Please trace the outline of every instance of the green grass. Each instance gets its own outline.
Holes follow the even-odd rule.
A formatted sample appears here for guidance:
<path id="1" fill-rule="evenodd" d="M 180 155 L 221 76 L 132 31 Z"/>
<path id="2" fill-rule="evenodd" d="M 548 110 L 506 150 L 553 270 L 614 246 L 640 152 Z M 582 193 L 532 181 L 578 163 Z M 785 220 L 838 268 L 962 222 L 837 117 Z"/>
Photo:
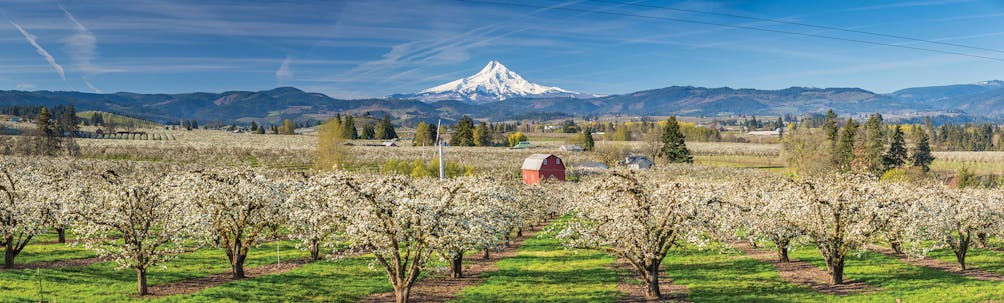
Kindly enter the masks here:
<path id="1" fill-rule="evenodd" d="M 913 266 L 883 255 L 871 253 L 849 256 L 845 270 L 846 278 L 856 280 L 878 288 L 878 291 L 843 295 L 825 295 L 804 287 L 784 282 L 770 264 L 734 254 L 724 254 L 714 250 L 699 251 L 693 250 L 673 250 L 666 260 L 663 266 L 674 283 L 686 285 L 690 292 L 687 299 L 696 302 L 895 302 L 897 298 L 905 302 L 981 302 L 1004 299 L 1004 287 L 998 282 L 978 281 L 952 273 Z M 807 261 L 824 270 L 826 266 L 815 248 L 798 248 L 789 255 L 794 259 Z"/>
<path id="2" fill-rule="evenodd" d="M 370 294 L 393 291 L 382 269 L 370 270 L 368 266 L 372 256 L 363 256 L 334 261 L 323 261 L 315 262 L 285 273 L 270 275 L 229 283 L 190 295 L 173 296 L 152 301 L 159 302 L 244 302 L 249 300 L 259 302 L 354 302 Z"/>
<path id="3" fill-rule="evenodd" d="M 966 257 L 967 269 L 979 269 L 1004 275 L 1004 253 L 984 249 L 970 248 Z M 957 266 L 957 260 L 951 249 L 941 249 L 930 252 L 928 257 L 938 259 L 952 264 Z"/>
<path id="4" fill-rule="evenodd" d="M 621 295 L 616 289 L 618 281 L 617 271 L 608 267 L 616 258 L 601 252 L 590 250 L 575 250 L 565 249 L 551 233 L 541 232 L 526 241 L 517 251 L 517 255 L 497 262 L 498 271 L 485 274 L 484 282 L 477 286 L 464 289 L 454 302 L 615 302 Z"/>
<path id="5" fill-rule="evenodd" d="M 16 270 L 0 271 L 0 302 L 39 302 L 39 279 L 42 279 L 43 293 L 46 300 L 61 302 L 115 302 L 130 301 L 136 291 L 135 272 L 131 270 L 118 270 L 113 262 L 102 262 L 83 267 L 35 270 Z M 154 285 L 207 276 L 213 274 L 226 273 L 231 270 L 224 252 L 219 249 L 203 249 L 192 253 L 185 254 L 161 267 L 150 268 L 148 275 L 149 285 Z M 280 247 L 279 259 L 288 260 L 307 257 L 306 253 L 295 248 L 293 241 L 282 241 L 264 245 L 251 251 L 245 264 L 246 268 L 276 263 L 276 244 Z"/>
<path id="6" fill-rule="evenodd" d="M 89 258 L 96 257 L 95 253 L 83 247 L 57 243 L 47 244 L 33 244 L 29 243 L 14 260 L 16 264 L 26 264 L 38 262 L 48 262 L 64 260 Z"/>

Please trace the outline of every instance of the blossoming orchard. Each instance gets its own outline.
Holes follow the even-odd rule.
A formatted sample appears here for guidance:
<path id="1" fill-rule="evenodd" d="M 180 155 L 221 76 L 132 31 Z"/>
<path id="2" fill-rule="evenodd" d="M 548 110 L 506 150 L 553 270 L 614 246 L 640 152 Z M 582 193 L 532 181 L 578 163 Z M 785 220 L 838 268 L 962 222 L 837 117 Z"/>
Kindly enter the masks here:
<path id="1" fill-rule="evenodd" d="M 898 183 L 855 171 L 807 174 L 707 165 L 700 162 L 725 157 L 776 157 L 779 153 L 770 146 L 691 144 L 696 164 L 673 164 L 658 158 L 652 169 L 591 169 L 577 166 L 615 148 L 644 150 L 644 144 L 599 141 L 596 152 L 553 151 L 567 166 L 567 181 L 549 180 L 529 186 L 520 176 L 522 160 L 544 147 L 529 151 L 487 147 L 447 147 L 445 157 L 460 169 L 442 180 L 426 170 L 440 157 L 429 147 L 337 146 L 315 149 L 316 139 L 304 136 L 261 135 L 272 139 L 197 131 L 177 134 L 178 140 L 159 142 L 81 140 L 81 157 L 0 156 L 0 232 L 5 254 L 0 280 L 0 297 L 23 301 L 211 301 L 249 297 L 254 301 L 359 301 L 556 302 L 645 300 L 734 301 L 867 301 L 888 298 L 910 301 L 1000 298 L 1004 259 L 1000 241 L 1004 227 L 1004 189 L 980 187 L 959 188 L 934 179 Z M 306 153 L 321 151 L 353 154 L 333 169 L 315 169 Z M 407 171 L 387 163 L 407 163 Z M 199 143 L 207 137 L 216 144 Z"/>

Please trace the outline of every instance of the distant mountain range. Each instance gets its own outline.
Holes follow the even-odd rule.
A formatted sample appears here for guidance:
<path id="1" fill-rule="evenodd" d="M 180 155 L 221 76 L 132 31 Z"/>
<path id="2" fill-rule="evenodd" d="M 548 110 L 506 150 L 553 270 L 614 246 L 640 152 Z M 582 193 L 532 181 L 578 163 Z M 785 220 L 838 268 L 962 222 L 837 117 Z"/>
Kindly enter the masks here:
<path id="1" fill-rule="evenodd" d="M 502 120 L 510 119 L 590 115 L 700 116 L 767 115 L 821 113 L 831 108 L 842 115 L 880 112 L 901 117 L 935 116 L 942 115 L 1004 121 L 1004 82 L 996 80 L 969 84 L 908 88 L 888 94 L 879 94 L 858 88 L 815 88 L 795 87 L 779 90 L 768 90 L 674 86 L 619 95 L 601 96 L 588 96 L 554 87 L 546 87 L 528 82 L 498 63 L 493 61 L 476 75 L 439 86 L 410 96 L 396 95 L 391 98 L 350 100 L 335 99 L 319 93 L 309 93 L 288 86 L 259 92 L 235 91 L 216 93 L 153 94 L 124 93 L 102 94 L 54 91 L 0 91 L 0 106 L 74 104 L 78 110 L 99 110 L 167 123 L 173 123 L 182 119 L 194 119 L 208 122 L 279 123 L 282 119 L 307 120 L 323 120 L 338 113 L 369 114 L 376 116 L 392 115 L 398 123 L 412 125 L 418 121 L 455 120 L 466 114 L 479 119 Z"/>
<path id="2" fill-rule="evenodd" d="M 497 61 L 491 61 L 475 75 L 453 81 L 412 94 L 400 94 L 389 96 L 395 99 L 415 99 L 427 102 L 432 102 L 446 100 L 458 100 L 476 104 L 480 104 L 504 100 L 512 98 L 538 98 L 557 97 L 590 98 L 596 96 L 566 90 L 556 87 L 551 87 L 529 82 Z"/>

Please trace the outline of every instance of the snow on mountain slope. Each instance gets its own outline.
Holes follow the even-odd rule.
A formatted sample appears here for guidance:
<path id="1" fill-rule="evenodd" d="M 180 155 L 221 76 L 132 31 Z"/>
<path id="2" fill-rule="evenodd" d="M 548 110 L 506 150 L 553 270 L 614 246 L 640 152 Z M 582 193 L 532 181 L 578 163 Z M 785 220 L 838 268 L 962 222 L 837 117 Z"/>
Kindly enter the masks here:
<path id="1" fill-rule="evenodd" d="M 529 82 L 497 61 L 490 61 L 484 68 L 475 75 L 453 81 L 409 95 L 395 95 L 396 98 L 413 98 L 428 102 L 444 100 L 461 100 L 476 103 L 486 103 L 516 97 L 536 98 L 543 97 L 593 97 L 593 96 L 566 90 L 556 87 L 545 86 Z"/>

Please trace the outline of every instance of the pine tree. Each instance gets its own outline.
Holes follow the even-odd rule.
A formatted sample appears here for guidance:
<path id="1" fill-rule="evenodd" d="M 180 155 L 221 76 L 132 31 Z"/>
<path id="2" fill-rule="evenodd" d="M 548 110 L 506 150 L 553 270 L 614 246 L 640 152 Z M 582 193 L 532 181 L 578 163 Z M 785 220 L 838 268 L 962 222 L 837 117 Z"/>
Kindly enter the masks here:
<path id="1" fill-rule="evenodd" d="M 671 116 L 667 121 L 666 125 L 663 129 L 662 138 L 663 147 L 658 152 L 657 157 L 666 159 L 670 162 L 677 163 L 693 163 L 693 157 L 684 142 L 685 138 L 680 129 L 679 125 L 675 116 Z"/>
<path id="2" fill-rule="evenodd" d="M 592 132 L 590 128 L 585 128 L 583 131 L 583 150 L 586 151 L 593 151 L 595 147 L 595 143 L 593 138 L 592 136 Z"/>
<path id="3" fill-rule="evenodd" d="M 835 113 L 831 108 L 825 115 L 826 120 L 822 127 L 827 137 L 827 139 L 831 142 L 831 146 L 835 147 L 837 142 L 838 128 L 836 124 L 837 115 Z"/>
<path id="4" fill-rule="evenodd" d="M 257 132 L 258 130 L 258 126 L 256 122 L 254 121 L 253 120 L 250 124 L 249 129 L 250 132 Z"/>
<path id="5" fill-rule="evenodd" d="M 488 128 L 486 122 L 480 122 L 473 132 L 473 139 L 475 146 L 491 146 L 492 132 Z"/>
<path id="6" fill-rule="evenodd" d="M 884 168 L 883 157 L 882 159 L 885 141 L 885 134 L 883 130 L 883 119 L 881 115 L 877 113 L 870 116 L 864 125 L 864 133 L 861 139 L 862 155 L 862 161 L 864 165 L 864 169 L 869 172 L 875 174 L 880 174 Z"/>
<path id="7" fill-rule="evenodd" d="M 474 126 L 473 119 L 465 115 L 459 120 L 455 126 L 455 132 L 453 136 L 450 141 L 450 145 L 455 146 L 474 146 L 475 144 L 473 136 Z"/>
<path id="8" fill-rule="evenodd" d="M 884 169 L 887 170 L 895 168 L 903 165 L 906 163 L 908 156 L 908 152 L 905 143 L 905 135 L 900 125 L 896 125 L 894 128 L 890 146 L 883 156 L 883 161 Z"/>
<path id="9" fill-rule="evenodd" d="M 363 139 L 382 139 L 376 135 L 376 130 L 374 126 L 369 124 L 368 124 L 363 127 L 363 129 L 361 137 Z"/>
<path id="10" fill-rule="evenodd" d="M 44 155 L 52 156 L 56 154 L 59 148 L 59 140 L 57 137 L 56 130 L 51 121 L 51 115 L 46 107 L 41 107 L 36 124 L 38 131 L 38 139 L 37 144 L 38 152 Z"/>
<path id="11" fill-rule="evenodd" d="M 398 137 L 394 128 L 391 122 L 389 115 L 385 115 L 381 121 L 377 123 L 375 131 L 375 135 L 377 139 L 392 139 Z"/>
<path id="12" fill-rule="evenodd" d="M 345 139 L 358 139 L 359 137 L 358 132 L 355 126 L 353 118 L 351 115 L 346 115 L 344 119 L 341 124 L 343 128 L 342 133 Z"/>
<path id="13" fill-rule="evenodd" d="M 854 159 L 855 137 L 857 130 L 857 126 L 852 118 L 849 118 L 841 133 L 840 139 L 836 146 L 833 156 L 834 166 L 843 171 L 848 171 L 851 169 L 851 165 Z"/>
<path id="14" fill-rule="evenodd" d="M 916 167 L 921 167 L 924 171 L 928 171 L 930 163 L 935 159 L 931 153 L 929 142 L 929 137 L 925 131 L 921 131 L 919 134 L 919 138 L 915 146 L 911 159 L 912 165 Z"/>

